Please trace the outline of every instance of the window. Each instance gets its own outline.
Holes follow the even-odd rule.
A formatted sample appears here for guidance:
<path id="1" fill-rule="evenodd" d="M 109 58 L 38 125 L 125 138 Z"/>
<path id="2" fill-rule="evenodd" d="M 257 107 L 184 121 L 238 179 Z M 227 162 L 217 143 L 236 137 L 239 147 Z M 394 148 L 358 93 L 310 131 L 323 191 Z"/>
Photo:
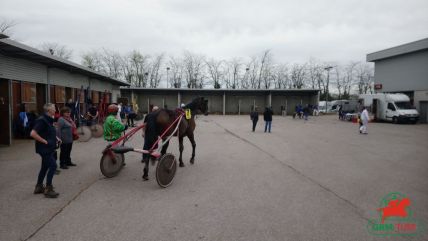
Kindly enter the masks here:
<path id="1" fill-rule="evenodd" d="M 387 108 L 393 111 L 395 111 L 396 110 L 394 105 L 392 103 L 388 103 L 388 104 Z"/>
<path id="2" fill-rule="evenodd" d="M 92 101 L 95 105 L 95 103 L 99 103 L 99 96 L 100 96 L 98 91 L 92 91 Z"/>
<path id="3" fill-rule="evenodd" d="M 36 101 L 36 84 L 32 83 L 24 83 L 24 81 L 21 85 L 21 93 L 22 103 L 35 103 Z"/>
<path id="4" fill-rule="evenodd" d="M 415 109 L 411 104 L 410 102 L 395 102 L 396 105 L 398 109 Z"/>
<path id="5" fill-rule="evenodd" d="M 58 103 L 65 103 L 65 87 L 57 86 L 55 86 L 55 102 Z"/>

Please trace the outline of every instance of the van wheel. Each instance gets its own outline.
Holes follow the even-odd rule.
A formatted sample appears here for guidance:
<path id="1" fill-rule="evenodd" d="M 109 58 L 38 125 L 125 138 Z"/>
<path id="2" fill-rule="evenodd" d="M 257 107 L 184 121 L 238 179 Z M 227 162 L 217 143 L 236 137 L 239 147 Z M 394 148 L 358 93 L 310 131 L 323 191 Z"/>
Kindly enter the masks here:
<path id="1" fill-rule="evenodd" d="M 393 117 L 393 119 L 392 120 L 394 124 L 397 124 L 398 122 L 398 118 L 397 117 Z"/>

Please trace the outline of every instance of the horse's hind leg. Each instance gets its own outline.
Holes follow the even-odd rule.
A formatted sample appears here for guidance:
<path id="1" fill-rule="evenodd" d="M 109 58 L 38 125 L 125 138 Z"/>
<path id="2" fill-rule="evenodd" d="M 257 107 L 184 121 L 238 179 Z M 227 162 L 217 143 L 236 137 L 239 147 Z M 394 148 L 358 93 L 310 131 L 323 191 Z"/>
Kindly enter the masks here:
<path id="1" fill-rule="evenodd" d="M 190 136 L 189 134 L 188 137 L 192 145 L 192 155 L 190 161 L 191 164 L 194 164 L 195 151 L 196 147 L 196 141 L 195 143 L 193 132 Z"/>
<path id="2" fill-rule="evenodd" d="M 179 165 L 180 167 L 184 167 L 184 164 L 182 160 L 182 153 L 184 149 L 183 141 L 183 137 L 179 137 L 179 149 L 180 153 L 179 158 Z"/>
<path id="3" fill-rule="evenodd" d="M 143 159 L 145 164 L 145 166 L 143 170 L 143 175 L 142 177 L 144 181 L 146 181 L 150 178 L 148 178 L 149 166 L 149 159 L 148 157 L 144 157 Z"/>

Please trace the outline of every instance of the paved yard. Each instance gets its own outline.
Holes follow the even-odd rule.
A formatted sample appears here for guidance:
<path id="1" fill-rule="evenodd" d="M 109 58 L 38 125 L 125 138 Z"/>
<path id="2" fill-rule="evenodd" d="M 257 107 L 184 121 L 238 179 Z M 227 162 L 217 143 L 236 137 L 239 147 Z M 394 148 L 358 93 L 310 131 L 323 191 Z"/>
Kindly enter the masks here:
<path id="1" fill-rule="evenodd" d="M 99 170 L 100 152 L 106 144 L 100 139 L 93 139 L 87 143 L 76 143 L 71 156 L 79 166 L 64 171 L 54 178 L 54 185 L 61 194 L 58 199 L 46 199 L 42 196 L 32 194 L 41 159 L 34 154 L 34 144 L 30 141 L 18 141 L 14 146 L 0 149 L 0 209 L 0 240 L 29 240 L 33 241 L 66 240 L 235 240 L 383 240 L 388 238 L 371 236 L 367 230 L 368 219 L 377 219 L 380 200 L 390 192 L 399 192 L 409 197 L 414 218 L 428 225 L 428 125 L 395 125 L 387 123 L 370 123 L 368 135 L 360 135 L 356 124 L 338 121 L 335 116 L 314 117 L 307 122 L 289 117 L 274 117 L 271 133 L 263 133 L 261 120 L 255 133 L 251 132 L 251 124 L 248 116 L 204 116 L 198 118 L 196 136 L 197 145 L 195 166 L 188 163 L 192 147 L 186 139 L 184 157 L 186 167 L 178 169 L 173 185 L 165 189 L 159 188 L 154 178 L 154 166 L 150 171 L 150 180 L 144 183 L 141 178 L 143 166 L 140 161 L 140 155 L 133 153 L 126 155 L 127 165 L 117 177 L 110 179 L 103 178 Z M 426 230 L 421 236 L 392 239 L 396 240 L 428 240 L 428 234 Z M 168 151 L 178 156 L 178 142 L 174 138 Z M 142 147 L 142 137 L 136 135 L 131 144 Z"/>

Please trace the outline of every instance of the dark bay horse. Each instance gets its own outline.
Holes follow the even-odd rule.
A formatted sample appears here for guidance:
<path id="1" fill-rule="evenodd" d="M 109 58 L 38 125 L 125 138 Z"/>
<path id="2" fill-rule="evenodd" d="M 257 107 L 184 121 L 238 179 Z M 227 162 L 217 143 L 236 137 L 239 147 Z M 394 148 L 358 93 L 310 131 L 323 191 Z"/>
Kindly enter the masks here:
<path id="1" fill-rule="evenodd" d="M 196 126 L 195 119 L 195 114 L 201 114 L 208 115 L 208 100 L 205 100 L 204 97 L 197 97 L 181 109 L 172 110 L 164 109 L 160 109 L 147 115 L 145 119 L 146 125 L 144 149 L 148 149 L 154 144 L 158 137 L 160 135 L 171 126 L 178 116 L 187 109 L 191 111 L 191 118 L 187 120 L 185 116 L 181 119 L 180 123 L 175 124 L 168 131 L 164 137 L 164 140 L 173 133 L 177 124 L 179 125 L 177 131 L 174 136 L 178 135 L 180 156 L 179 157 L 179 166 L 184 168 L 184 164 L 182 160 L 182 153 L 184 149 L 183 140 L 186 135 L 192 144 L 192 155 L 190 161 L 191 165 L 194 163 L 196 143 L 194 137 L 194 131 Z M 143 179 L 148 180 L 149 159 L 149 155 L 143 155 L 143 160 L 145 164 Z M 161 155 L 165 154 L 169 145 L 169 141 L 162 146 Z"/>

